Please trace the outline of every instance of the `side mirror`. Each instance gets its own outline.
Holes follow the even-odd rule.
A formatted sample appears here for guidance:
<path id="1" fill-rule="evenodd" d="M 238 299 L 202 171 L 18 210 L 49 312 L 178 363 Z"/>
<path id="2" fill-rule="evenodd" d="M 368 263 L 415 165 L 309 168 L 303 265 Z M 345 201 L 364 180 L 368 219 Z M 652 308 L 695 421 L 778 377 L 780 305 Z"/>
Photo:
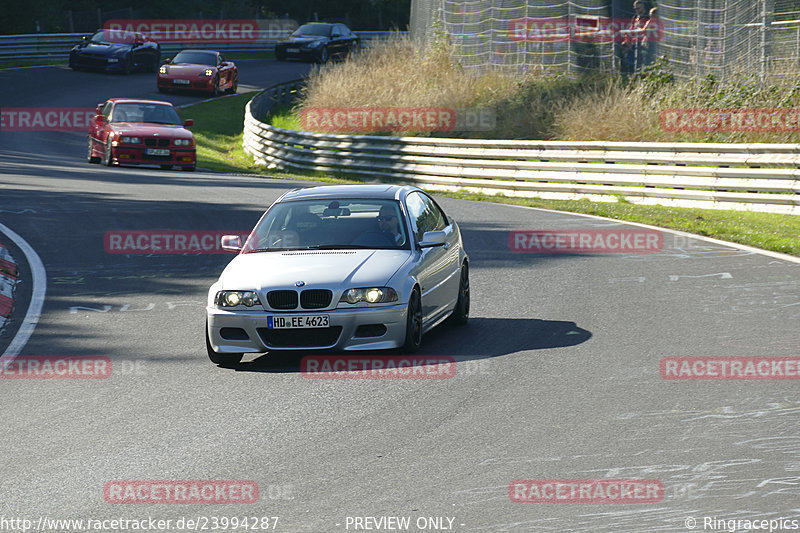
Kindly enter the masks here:
<path id="1" fill-rule="evenodd" d="M 194 120 L 192 119 L 186 119 L 184 122 L 184 126 L 186 127 L 190 127 L 194 125 Z"/>
<path id="2" fill-rule="evenodd" d="M 226 251 L 237 252 L 241 251 L 243 246 L 241 236 L 237 235 L 225 235 L 221 237 L 221 248 Z"/>
<path id="3" fill-rule="evenodd" d="M 172 59 L 171 58 L 167 58 L 164 60 L 164 64 L 170 64 L 172 63 Z"/>
<path id="4" fill-rule="evenodd" d="M 422 241 L 418 244 L 422 248 L 441 246 L 446 243 L 446 233 L 443 231 L 430 231 L 423 234 Z"/>
<path id="5" fill-rule="evenodd" d="M 101 115 L 104 105 L 104 103 L 102 103 L 97 105 L 95 111 L 97 115 Z"/>

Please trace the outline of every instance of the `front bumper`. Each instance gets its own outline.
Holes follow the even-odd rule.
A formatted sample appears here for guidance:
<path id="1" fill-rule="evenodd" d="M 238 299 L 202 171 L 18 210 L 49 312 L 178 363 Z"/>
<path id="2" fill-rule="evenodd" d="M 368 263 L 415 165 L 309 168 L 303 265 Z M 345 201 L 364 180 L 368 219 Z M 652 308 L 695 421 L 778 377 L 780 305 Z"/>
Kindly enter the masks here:
<path id="1" fill-rule="evenodd" d="M 188 149 L 169 148 L 170 154 L 167 156 L 159 156 L 149 155 L 145 153 L 145 148 L 132 146 L 119 145 L 113 148 L 113 161 L 125 165 L 150 164 L 157 165 L 166 164 L 192 167 L 196 165 L 196 153 L 194 148 Z"/>
<path id="2" fill-rule="evenodd" d="M 109 71 L 120 71 L 124 70 L 121 58 L 110 58 L 105 56 L 101 56 L 85 54 L 71 54 L 69 61 L 70 66 L 88 70 L 89 69 Z M 108 61 L 111 59 L 116 59 L 116 61 Z"/>
<path id="3" fill-rule="evenodd" d="M 234 311 L 223 310 L 215 307 L 207 307 L 208 329 L 209 340 L 214 350 L 220 353 L 260 353 L 272 350 L 313 350 L 322 349 L 345 350 L 380 350 L 401 347 L 405 342 L 407 305 L 392 305 L 308 312 Z M 329 328 L 309 328 L 289 330 L 267 329 L 267 316 L 291 317 L 299 315 L 330 315 Z M 359 328 L 359 326 L 385 325 L 385 332 L 380 336 L 356 336 L 357 329 L 361 335 L 369 328 Z"/>
<path id="4" fill-rule="evenodd" d="M 157 80 L 157 88 L 162 89 L 167 89 L 179 91 L 194 91 L 213 92 L 214 88 L 214 79 L 211 77 L 205 77 L 201 79 L 190 79 L 188 84 L 182 83 L 175 83 L 175 79 L 186 79 L 184 78 L 173 78 L 159 77 Z"/>

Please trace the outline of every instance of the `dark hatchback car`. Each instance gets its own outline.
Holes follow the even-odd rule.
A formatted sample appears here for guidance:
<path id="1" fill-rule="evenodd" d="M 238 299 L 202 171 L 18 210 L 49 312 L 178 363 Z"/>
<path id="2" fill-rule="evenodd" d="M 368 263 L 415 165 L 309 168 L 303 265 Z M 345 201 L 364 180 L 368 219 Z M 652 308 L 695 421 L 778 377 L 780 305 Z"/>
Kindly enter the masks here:
<path id="1" fill-rule="evenodd" d="M 69 59 L 69 67 L 74 70 L 91 69 L 122 72 L 126 74 L 136 70 L 155 72 L 161 63 L 161 52 L 159 44 L 143 34 L 136 32 L 109 30 L 101 30 L 96 32 L 90 37 L 86 37 L 71 49 Z"/>
<path id="2" fill-rule="evenodd" d="M 292 58 L 316 61 L 323 63 L 327 62 L 329 58 L 344 58 L 350 53 L 358 50 L 360 46 L 360 38 L 345 25 L 340 23 L 328 23 L 316 22 L 302 25 L 285 40 L 275 44 L 275 53 L 277 60 L 282 61 Z"/>

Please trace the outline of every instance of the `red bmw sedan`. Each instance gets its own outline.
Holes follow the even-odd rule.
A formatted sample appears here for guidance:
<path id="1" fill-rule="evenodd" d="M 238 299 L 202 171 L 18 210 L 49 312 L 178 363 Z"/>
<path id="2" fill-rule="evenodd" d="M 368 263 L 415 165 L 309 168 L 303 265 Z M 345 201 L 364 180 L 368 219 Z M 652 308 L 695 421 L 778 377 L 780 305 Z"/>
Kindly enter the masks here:
<path id="1" fill-rule="evenodd" d="M 96 114 L 90 125 L 87 158 L 89 163 L 102 163 L 108 166 L 123 164 L 128 165 L 152 164 L 159 165 L 165 170 L 176 166 L 192 172 L 196 168 L 196 151 L 194 135 L 186 128 L 194 125 L 192 120 L 183 121 L 170 103 L 161 101 L 118 98 L 113 98 L 97 106 Z"/>

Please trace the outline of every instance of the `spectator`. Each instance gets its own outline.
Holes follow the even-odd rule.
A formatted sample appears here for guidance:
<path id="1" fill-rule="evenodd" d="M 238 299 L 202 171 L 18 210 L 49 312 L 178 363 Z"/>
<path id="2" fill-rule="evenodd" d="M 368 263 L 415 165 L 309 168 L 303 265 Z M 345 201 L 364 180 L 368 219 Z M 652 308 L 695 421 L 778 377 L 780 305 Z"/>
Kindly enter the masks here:
<path id="1" fill-rule="evenodd" d="M 632 73 L 641 69 L 645 61 L 645 35 L 644 31 L 649 20 L 648 11 L 648 6 L 644 0 L 635 0 L 633 4 L 635 15 L 622 41 L 621 47 L 622 55 L 622 72 L 627 73 Z"/>

